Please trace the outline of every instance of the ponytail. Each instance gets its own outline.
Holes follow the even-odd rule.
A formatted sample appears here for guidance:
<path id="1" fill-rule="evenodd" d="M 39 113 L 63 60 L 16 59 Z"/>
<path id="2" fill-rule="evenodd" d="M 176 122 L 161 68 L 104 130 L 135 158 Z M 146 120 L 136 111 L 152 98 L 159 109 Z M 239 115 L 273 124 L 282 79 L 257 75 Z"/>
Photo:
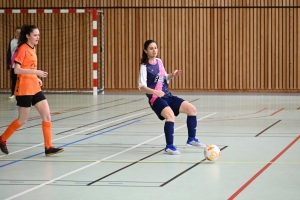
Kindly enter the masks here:
<path id="1" fill-rule="evenodd" d="M 145 51 L 144 52 L 144 49 L 142 53 L 141 64 L 147 64 L 148 62 L 148 57 Z"/>

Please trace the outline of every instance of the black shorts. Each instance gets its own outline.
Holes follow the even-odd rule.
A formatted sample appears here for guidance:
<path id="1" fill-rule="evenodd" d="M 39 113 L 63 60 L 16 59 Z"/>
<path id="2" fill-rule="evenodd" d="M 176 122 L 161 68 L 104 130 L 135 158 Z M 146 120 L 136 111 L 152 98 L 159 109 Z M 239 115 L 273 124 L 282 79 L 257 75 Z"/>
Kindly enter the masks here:
<path id="1" fill-rule="evenodd" d="M 181 105 L 184 101 L 183 99 L 176 96 L 173 96 L 169 98 L 157 98 L 154 102 L 153 106 L 151 106 L 150 100 L 149 102 L 150 106 L 152 109 L 156 114 L 160 120 L 164 120 L 165 119 L 162 115 L 161 117 L 161 113 L 164 108 L 169 106 L 173 111 L 175 116 L 178 116 L 179 114 L 179 110 Z"/>
<path id="2" fill-rule="evenodd" d="M 29 107 L 33 106 L 37 103 L 41 101 L 46 99 L 46 98 L 42 92 L 39 92 L 34 95 L 17 96 L 16 97 L 17 102 L 17 106 L 24 107 Z"/>

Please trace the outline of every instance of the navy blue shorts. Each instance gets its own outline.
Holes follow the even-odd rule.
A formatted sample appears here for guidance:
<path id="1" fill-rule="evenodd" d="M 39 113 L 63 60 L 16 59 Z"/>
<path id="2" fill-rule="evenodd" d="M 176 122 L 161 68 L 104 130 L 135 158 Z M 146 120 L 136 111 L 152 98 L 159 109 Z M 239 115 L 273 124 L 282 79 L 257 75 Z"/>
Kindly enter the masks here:
<path id="1" fill-rule="evenodd" d="M 173 96 L 169 98 L 157 98 L 154 102 L 153 106 L 152 107 L 149 101 L 150 106 L 152 109 L 156 114 L 160 120 L 164 120 L 165 119 L 162 115 L 161 117 L 161 113 L 164 108 L 169 106 L 173 111 L 175 116 L 178 116 L 179 114 L 179 110 L 181 105 L 184 100 L 176 96 Z"/>
<path id="2" fill-rule="evenodd" d="M 33 95 L 17 96 L 16 95 L 17 104 L 18 106 L 23 107 L 31 107 L 31 105 L 33 106 L 37 103 L 45 99 L 46 99 L 46 98 L 42 92 L 38 92 L 37 94 Z"/>

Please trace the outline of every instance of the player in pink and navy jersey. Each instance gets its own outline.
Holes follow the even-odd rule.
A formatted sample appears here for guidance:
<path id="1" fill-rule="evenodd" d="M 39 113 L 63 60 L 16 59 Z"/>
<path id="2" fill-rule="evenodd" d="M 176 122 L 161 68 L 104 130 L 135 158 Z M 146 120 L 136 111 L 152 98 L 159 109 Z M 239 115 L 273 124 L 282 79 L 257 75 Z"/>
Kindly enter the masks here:
<path id="1" fill-rule="evenodd" d="M 139 89 L 146 94 L 149 100 L 149 104 L 152 109 L 156 114 L 160 120 L 165 120 L 164 131 L 165 135 L 166 143 L 165 153 L 172 155 L 179 155 L 180 153 L 174 145 L 174 126 L 175 116 L 179 116 L 179 113 L 183 113 L 187 114 L 187 123 L 188 133 L 187 146 L 195 146 L 204 148 L 206 145 L 201 143 L 196 137 L 197 119 L 196 114 L 196 110 L 195 106 L 179 97 L 172 95 L 168 88 L 168 84 L 171 79 L 182 74 L 182 70 L 175 70 L 172 74 L 167 74 L 161 60 L 157 58 L 158 50 L 156 42 L 152 40 L 148 40 L 144 43 L 144 47 L 142 55 L 141 62 L 139 80 Z"/>

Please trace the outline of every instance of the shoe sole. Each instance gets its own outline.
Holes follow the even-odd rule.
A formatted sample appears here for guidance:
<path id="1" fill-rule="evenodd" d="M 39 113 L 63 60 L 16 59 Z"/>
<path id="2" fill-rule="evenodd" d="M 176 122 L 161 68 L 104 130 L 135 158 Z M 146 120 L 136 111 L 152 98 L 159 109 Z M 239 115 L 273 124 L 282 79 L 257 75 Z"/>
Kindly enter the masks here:
<path id="1" fill-rule="evenodd" d="M 46 154 L 46 156 L 49 156 L 60 153 L 64 151 L 64 149 L 62 149 L 54 153 Z"/>
<path id="2" fill-rule="evenodd" d="M 189 144 L 186 144 L 186 146 L 189 146 L 201 148 L 205 148 L 207 146 L 197 146 Z"/>
<path id="3" fill-rule="evenodd" d="M 8 155 L 10 153 L 8 153 L 1 151 L 3 154 Z"/>
<path id="4" fill-rule="evenodd" d="M 167 151 L 163 152 L 168 155 L 180 155 L 180 152 L 176 154 L 175 154 L 171 152 L 165 152 Z"/>

